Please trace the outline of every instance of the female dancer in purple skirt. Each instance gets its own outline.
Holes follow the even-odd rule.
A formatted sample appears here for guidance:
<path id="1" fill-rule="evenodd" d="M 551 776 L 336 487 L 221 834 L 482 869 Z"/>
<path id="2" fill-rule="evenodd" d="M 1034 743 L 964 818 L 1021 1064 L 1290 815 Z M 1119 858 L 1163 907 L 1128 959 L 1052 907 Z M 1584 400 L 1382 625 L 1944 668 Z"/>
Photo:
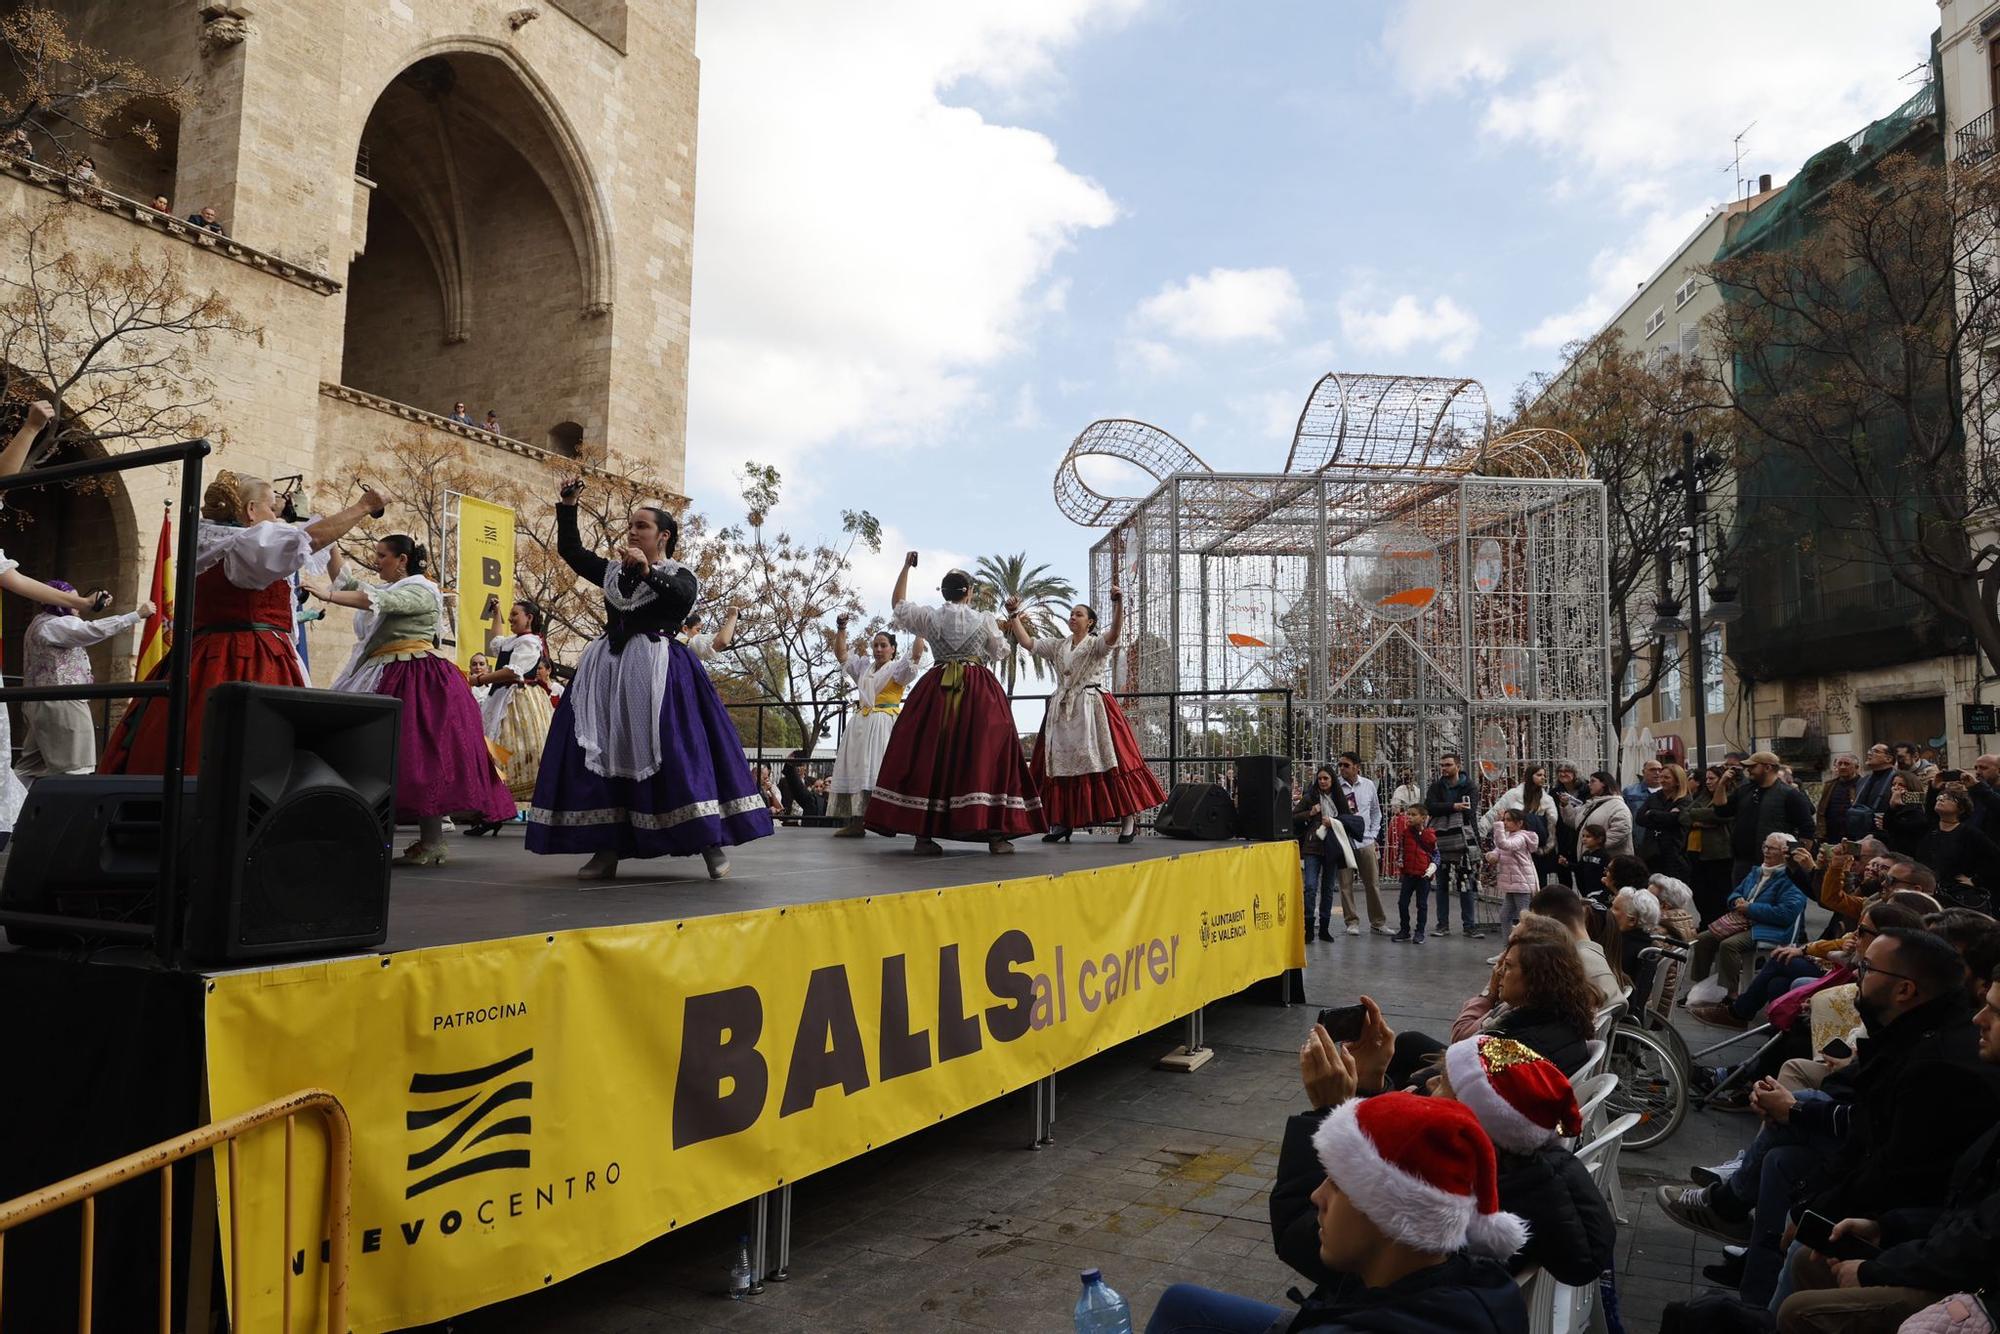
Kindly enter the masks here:
<path id="1" fill-rule="evenodd" d="M 427 552 L 409 537 L 398 533 L 375 543 L 373 565 L 382 585 L 362 584 L 347 569 L 336 545 L 327 563 L 334 589 L 322 596 L 331 604 L 357 608 L 358 649 L 331 687 L 336 690 L 387 695 L 403 701 L 399 732 L 396 816 L 399 823 L 417 823 L 420 838 L 396 860 L 399 865 L 439 866 L 447 860 L 442 827 L 448 813 L 474 811 L 489 820 L 511 819 L 515 806 L 487 747 L 476 702 L 462 673 L 436 650 L 444 609 L 442 593 L 425 574 Z"/>
<path id="2" fill-rule="evenodd" d="M 556 709 L 535 786 L 526 839 L 530 852 L 594 854 L 578 874 L 587 881 L 613 878 L 621 858 L 702 854 L 712 879 L 728 874 L 726 847 L 772 834 L 771 814 L 748 768 L 739 735 L 707 673 L 676 635 L 697 597 L 694 573 L 673 558 L 679 529 L 672 515 L 660 507 L 637 507 L 628 520 L 625 546 L 614 561 L 586 550 L 580 539 L 575 501 L 583 482 L 566 484 L 557 507 L 558 552 L 574 572 L 600 586 L 606 602 L 606 634 L 589 645 Z"/>

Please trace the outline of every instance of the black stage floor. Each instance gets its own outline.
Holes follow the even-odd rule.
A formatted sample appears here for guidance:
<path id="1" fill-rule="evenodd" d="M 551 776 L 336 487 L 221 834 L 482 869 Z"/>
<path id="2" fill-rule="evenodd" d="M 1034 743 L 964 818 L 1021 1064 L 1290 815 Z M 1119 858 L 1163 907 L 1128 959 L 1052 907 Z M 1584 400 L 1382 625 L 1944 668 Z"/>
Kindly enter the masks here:
<path id="1" fill-rule="evenodd" d="M 1227 845 L 1178 842 L 1144 833 L 1131 845 L 1119 846 L 1113 834 L 1076 835 L 1072 844 L 1050 845 L 1031 837 L 1016 843 L 1014 854 L 993 855 L 978 845 L 945 843 L 942 857 L 917 857 L 910 838 L 836 839 L 829 828 L 782 828 L 771 837 L 730 850 L 731 874 L 711 882 L 700 857 L 626 861 L 614 882 L 579 882 L 574 875 L 587 857 L 530 855 L 523 847 L 523 826 L 516 824 L 493 836 L 474 838 L 451 834 L 450 860 L 441 868 L 397 868 L 392 875 L 388 940 L 382 948 L 389 952 L 554 931 L 687 918 L 746 910 L 1040 876 L 1162 857 Z"/>

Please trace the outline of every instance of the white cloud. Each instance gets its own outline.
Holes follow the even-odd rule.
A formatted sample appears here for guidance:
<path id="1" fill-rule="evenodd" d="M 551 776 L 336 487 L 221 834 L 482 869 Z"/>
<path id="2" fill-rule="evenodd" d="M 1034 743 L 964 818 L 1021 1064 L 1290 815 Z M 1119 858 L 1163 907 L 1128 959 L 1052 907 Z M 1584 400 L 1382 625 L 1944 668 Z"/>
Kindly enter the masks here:
<path id="1" fill-rule="evenodd" d="M 834 438 L 892 445 L 923 437 L 991 396 L 981 374 L 1015 350 L 1033 322 L 1060 314 L 1068 286 L 1051 268 L 1079 231 L 1111 225 L 1118 211 L 1107 191 L 1064 165 L 1048 137 L 948 104 L 949 89 L 962 79 L 1023 97 L 1053 80 L 1056 57 L 1089 28 L 1123 20 L 1144 0 L 1054 0 L 1029 6 L 982 0 L 940 6 L 920 0 L 834 6 L 815 0 L 734 0 L 703 11 L 700 176 L 690 374 L 689 488 L 700 501 L 749 456 L 787 466 Z"/>
<path id="2" fill-rule="evenodd" d="M 1180 355 L 1168 344 L 1153 339 L 1129 338 L 1118 341 L 1115 354 L 1119 369 L 1126 375 L 1143 378 L 1158 377 L 1179 369 L 1183 363 Z"/>
<path id="3" fill-rule="evenodd" d="M 1275 442 L 1287 448 L 1293 439 L 1304 397 L 1301 391 L 1290 389 L 1270 389 L 1233 396 L 1230 404 L 1248 438 L 1257 443 Z"/>
<path id="4" fill-rule="evenodd" d="M 1136 312 L 1137 321 L 1185 340 L 1214 343 L 1248 340 L 1275 341 L 1304 315 L 1304 304 L 1293 276 L 1284 268 L 1233 269 L 1216 267 L 1204 275 L 1196 273 L 1178 284 L 1170 283 L 1141 303 Z"/>
<path id="5" fill-rule="evenodd" d="M 1573 341 L 1590 336 L 1607 323 L 1634 293 L 1684 243 L 1709 212 L 1702 206 L 1689 211 L 1651 216 L 1635 235 L 1616 245 L 1601 250 L 1592 258 L 1589 269 L 1589 294 L 1574 305 L 1545 317 L 1521 336 L 1524 347 L 1554 351 Z"/>
<path id="6" fill-rule="evenodd" d="M 1810 4 L 1744 4 L 1737 0 L 1683 0 L 1675 5 L 1635 6 L 1592 0 L 1540 0 L 1530 5 L 1482 5 L 1453 0 L 1405 0 L 1384 26 L 1383 48 L 1402 85 L 1420 97 L 1461 97 L 1474 105 L 1481 132 L 1490 142 L 1539 149 L 1559 168 L 1544 192 L 1571 208 L 1615 210 L 1635 220 L 1630 240 L 1595 254 L 1573 283 L 1551 282 L 1555 292 L 1586 290 L 1581 299 L 1538 320 L 1522 341 L 1544 348 L 1593 332 L 1677 246 L 1707 209 L 1732 198 L 1733 137 L 1746 128 L 1743 171 L 1750 180 L 1767 171 L 1782 183 L 1813 153 L 1892 109 L 1918 87 L 1904 77 L 1926 60 L 1937 7 L 1893 0 L 1815 0 Z"/>
<path id="7" fill-rule="evenodd" d="M 1427 303 L 1410 293 L 1399 294 L 1385 305 L 1371 302 L 1367 294 L 1351 293 L 1341 299 L 1339 311 L 1343 336 L 1348 345 L 1360 351 L 1400 356 L 1419 346 L 1429 347 L 1440 360 L 1448 364 L 1461 360 L 1470 350 L 1481 332 L 1479 319 L 1448 296 L 1436 296 Z"/>

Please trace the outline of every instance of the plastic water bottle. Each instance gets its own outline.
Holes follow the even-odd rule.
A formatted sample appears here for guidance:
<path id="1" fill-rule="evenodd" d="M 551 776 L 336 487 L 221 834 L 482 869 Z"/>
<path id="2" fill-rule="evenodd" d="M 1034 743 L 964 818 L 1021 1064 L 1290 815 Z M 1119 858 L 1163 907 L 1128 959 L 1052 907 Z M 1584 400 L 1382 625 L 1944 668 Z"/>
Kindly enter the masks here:
<path id="1" fill-rule="evenodd" d="M 738 1254 L 730 1269 L 728 1295 L 733 1300 L 741 1301 L 750 1296 L 754 1285 L 754 1272 L 750 1257 L 747 1234 L 739 1237 L 739 1247 Z"/>
<path id="2" fill-rule="evenodd" d="M 1077 1334 L 1133 1334 L 1128 1302 L 1104 1282 L 1099 1269 L 1091 1268 L 1081 1272 L 1082 1292 L 1074 1310 L 1074 1328 Z"/>

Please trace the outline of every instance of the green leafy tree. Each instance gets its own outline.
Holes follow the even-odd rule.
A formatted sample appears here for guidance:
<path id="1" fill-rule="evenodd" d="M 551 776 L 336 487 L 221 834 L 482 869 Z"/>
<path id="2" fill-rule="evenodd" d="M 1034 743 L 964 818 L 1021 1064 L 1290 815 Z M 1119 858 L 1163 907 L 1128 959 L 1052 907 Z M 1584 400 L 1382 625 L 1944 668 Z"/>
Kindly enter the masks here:
<path id="1" fill-rule="evenodd" d="M 976 563 L 974 602 L 983 609 L 994 609 L 1017 597 L 1033 631 L 1038 636 L 1065 632 L 1057 610 L 1065 611 L 1077 598 L 1076 588 L 1066 579 L 1050 573 L 1047 564 L 1029 566 L 1026 552 L 1009 555 L 981 556 Z M 1015 645 L 1006 660 L 1004 671 L 1009 694 L 1014 690 L 1020 661 L 1027 656 L 1039 680 L 1045 674 L 1044 664 Z"/>

